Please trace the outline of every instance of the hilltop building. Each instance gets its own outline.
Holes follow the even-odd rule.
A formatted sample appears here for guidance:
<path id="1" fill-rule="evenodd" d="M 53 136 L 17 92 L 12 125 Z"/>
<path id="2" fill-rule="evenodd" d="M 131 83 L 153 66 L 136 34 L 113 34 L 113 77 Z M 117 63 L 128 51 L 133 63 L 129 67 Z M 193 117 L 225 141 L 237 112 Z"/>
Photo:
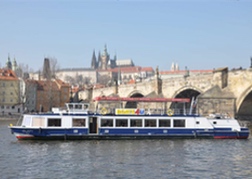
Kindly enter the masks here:
<path id="1" fill-rule="evenodd" d="M 135 80 L 136 78 L 140 79 L 149 77 L 154 75 L 154 71 L 151 67 L 143 68 L 135 65 L 131 59 L 117 59 L 116 54 L 112 60 L 109 55 L 106 44 L 103 51 L 103 53 L 96 54 L 94 49 L 91 59 L 91 66 L 86 68 L 70 68 L 60 69 L 55 72 L 55 78 L 66 82 L 72 85 L 78 84 L 82 86 L 95 85 L 99 83 L 105 85 L 110 85 L 116 81 L 120 84 L 125 83 L 133 79 Z M 44 62 L 44 68 L 42 74 L 38 72 L 36 73 L 30 74 L 30 78 L 36 80 L 43 78 L 46 74 L 50 74 L 46 70 L 50 68 L 50 65 Z M 46 57 L 45 60 L 46 62 Z"/>
<path id="2" fill-rule="evenodd" d="M 104 50 L 102 54 L 98 53 L 98 58 L 97 60 L 95 53 L 95 49 L 93 52 L 91 63 L 91 68 L 97 70 L 104 70 L 111 69 L 119 67 L 133 67 L 134 65 L 134 64 L 131 59 L 117 60 L 117 56 L 115 54 L 114 59 L 110 59 L 110 56 L 107 51 L 107 47 L 105 44 Z"/>

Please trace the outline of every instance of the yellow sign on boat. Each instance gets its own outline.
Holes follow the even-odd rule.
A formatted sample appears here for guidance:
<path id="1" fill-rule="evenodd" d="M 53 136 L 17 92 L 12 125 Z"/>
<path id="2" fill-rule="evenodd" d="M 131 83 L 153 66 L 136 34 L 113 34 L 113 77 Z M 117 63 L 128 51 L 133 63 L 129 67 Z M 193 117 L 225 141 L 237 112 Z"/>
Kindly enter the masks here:
<path id="1" fill-rule="evenodd" d="M 136 109 L 132 108 L 122 109 L 124 108 L 117 108 L 115 112 L 117 116 L 118 115 L 136 115 Z"/>

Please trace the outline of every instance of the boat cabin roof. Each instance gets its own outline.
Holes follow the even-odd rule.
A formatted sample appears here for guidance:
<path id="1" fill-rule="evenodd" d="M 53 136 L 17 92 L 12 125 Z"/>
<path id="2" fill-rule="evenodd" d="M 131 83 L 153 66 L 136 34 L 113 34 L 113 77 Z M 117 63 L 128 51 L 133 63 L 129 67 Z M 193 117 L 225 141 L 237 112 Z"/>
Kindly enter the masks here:
<path id="1" fill-rule="evenodd" d="M 89 103 L 66 103 L 66 108 L 62 109 L 63 108 L 54 108 L 52 109 L 53 113 L 82 113 L 87 114 L 89 110 Z"/>

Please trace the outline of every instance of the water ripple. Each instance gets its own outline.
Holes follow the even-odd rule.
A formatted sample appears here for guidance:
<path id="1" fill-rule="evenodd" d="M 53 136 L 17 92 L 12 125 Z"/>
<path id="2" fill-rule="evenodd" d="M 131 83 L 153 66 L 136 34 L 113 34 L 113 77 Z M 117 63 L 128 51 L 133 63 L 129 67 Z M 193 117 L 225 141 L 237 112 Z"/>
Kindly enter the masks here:
<path id="1" fill-rule="evenodd" d="M 147 179 L 160 178 L 158 179 L 175 178 L 197 179 L 200 178 L 220 179 L 239 178 L 250 178 L 252 175 L 252 160 L 249 159 L 252 154 L 252 140 L 193 140 L 143 140 L 135 141 L 131 140 L 119 141 L 17 141 L 5 125 L 0 124 L 0 145 L 0 164 L 1 178 L 6 179 L 24 179 L 69 178 L 73 179 L 86 178 L 99 179 L 97 178 L 109 179 L 113 178 L 120 179 L 126 179 L 130 178 L 139 179 L 143 178 Z"/>

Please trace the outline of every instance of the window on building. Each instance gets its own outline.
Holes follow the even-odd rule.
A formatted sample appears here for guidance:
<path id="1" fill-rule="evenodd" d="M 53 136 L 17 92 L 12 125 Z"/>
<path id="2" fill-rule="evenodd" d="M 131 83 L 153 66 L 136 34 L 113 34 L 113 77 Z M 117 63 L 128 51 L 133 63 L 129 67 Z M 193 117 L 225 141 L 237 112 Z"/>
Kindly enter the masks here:
<path id="1" fill-rule="evenodd" d="M 159 127 L 170 127 L 170 119 L 160 119 L 159 122 Z"/>
<path id="2" fill-rule="evenodd" d="M 53 119 L 55 118 L 51 119 L 49 117 L 48 122 L 48 127 L 55 127 L 53 126 L 57 127 L 60 127 L 61 125 L 61 119 Z"/>
<path id="3" fill-rule="evenodd" d="M 174 127 L 185 127 L 185 120 L 181 119 L 176 119 L 172 122 L 174 122 Z"/>

